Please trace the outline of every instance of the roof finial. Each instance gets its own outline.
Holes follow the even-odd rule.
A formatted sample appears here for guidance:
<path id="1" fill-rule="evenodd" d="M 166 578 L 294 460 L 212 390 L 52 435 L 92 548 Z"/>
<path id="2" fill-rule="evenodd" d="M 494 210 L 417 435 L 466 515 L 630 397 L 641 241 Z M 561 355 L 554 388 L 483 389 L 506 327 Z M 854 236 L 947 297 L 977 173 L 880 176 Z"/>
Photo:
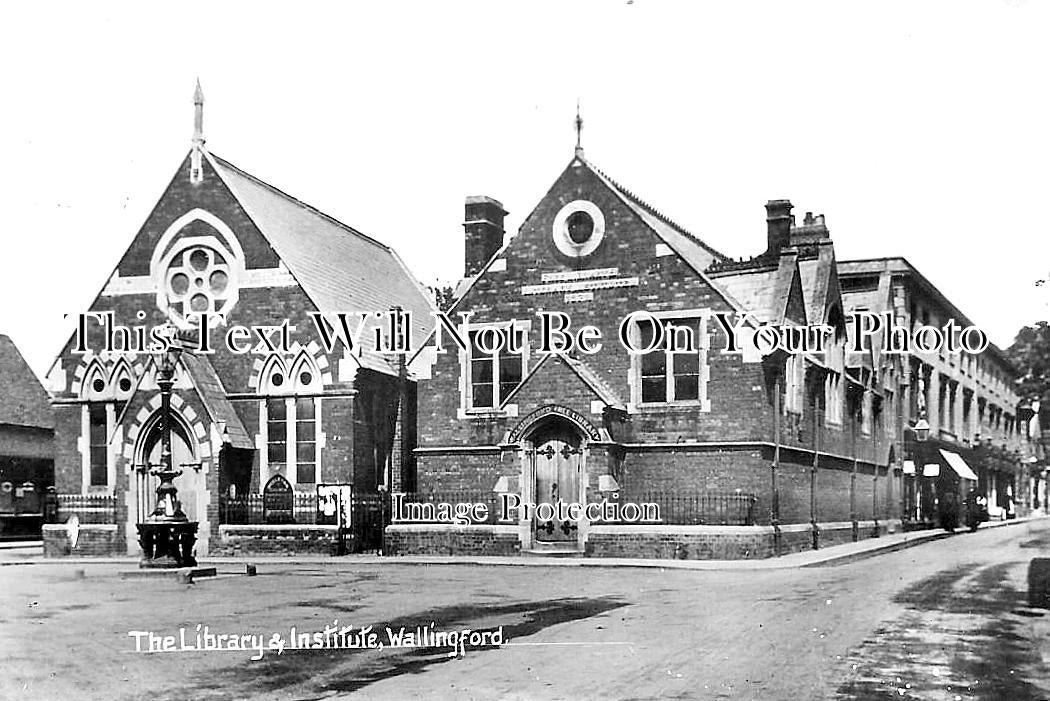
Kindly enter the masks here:
<path id="1" fill-rule="evenodd" d="M 203 181 L 203 149 L 205 141 L 203 133 L 203 111 L 204 97 L 198 77 L 194 94 L 194 130 L 191 153 L 190 176 L 190 182 L 195 184 Z"/>
<path id="2" fill-rule="evenodd" d="M 203 112 L 204 98 L 200 82 L 198 77 L 194 94 L 195 117 L 194 118 L 194 133 L 193 140 L 195 145 L 204 145 L 203 124 Z"/>
<path id="3" fill-rule="evenodd" d="M 584 154 L 581 142 L 581 137 L 583 122 L 580 112 L 580 102 L 578 98 L 577 103 L 577 108 L 575 122 L 575 126 L 577 139 L 576 143 L 575 152 L 575 156 L 582 158 Z"/>

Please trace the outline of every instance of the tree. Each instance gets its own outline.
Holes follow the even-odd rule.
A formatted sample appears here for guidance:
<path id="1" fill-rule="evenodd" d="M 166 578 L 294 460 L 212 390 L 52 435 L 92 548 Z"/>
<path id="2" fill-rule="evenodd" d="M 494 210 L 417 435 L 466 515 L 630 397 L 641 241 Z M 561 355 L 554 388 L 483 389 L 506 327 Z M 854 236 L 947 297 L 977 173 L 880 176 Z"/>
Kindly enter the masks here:
<path id="1" fill-rule="evenodd" d="M 430 288 L 434 296 L 435 302 L 440 312 L 447 312 L 452 306 L 456 300 L 453 287 L 449 285 L 439 285 Z"/>
<path id="2" fill-rule="evenodd" d="M 1013 344 L 1004 352 L 1017 368 L 1018 376 L 1017 392 L 1023 399 L 1050 401 L 1050 323 L 1042 320 L 1033 325 L 1023 327 L 1018 333 Z"/>

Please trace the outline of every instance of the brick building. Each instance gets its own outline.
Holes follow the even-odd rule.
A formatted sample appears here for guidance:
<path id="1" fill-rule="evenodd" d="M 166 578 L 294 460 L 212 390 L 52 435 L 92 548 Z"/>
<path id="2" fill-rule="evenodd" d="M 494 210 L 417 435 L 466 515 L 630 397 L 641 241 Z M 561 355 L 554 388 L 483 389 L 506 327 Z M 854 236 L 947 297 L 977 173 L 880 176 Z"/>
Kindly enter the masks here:
<path id="1" fill-rule="evenodd" d="M 46 378 L 55 412 L 56 478 L 64 520 L 76 514 L 80 524 L 73 552 L 138 552 L 135 525 L 153 510 L 156 479 L 148 471 L 159 462 L 160 399 L 151 355 L 125 351 L 137 328 L 149 330 L 166 322 L 192 327 L 194 312 L 226 315 L 211 332 L 213 354 L 182 354 L 174 389 L 173 463 L 184 472 L 175 482 L 186 516 L 200 523 L 197 554 L 330 548 L 336 526 L 317 522 L 315 490 L 320 483 L 350 484 L 363 496 L 401 477 L 399 418 L 412 417 L 414 388 L 392 357 L 379 354 L 366 335 L 362 351 L 352 353 L 339 339 L 327 350 L 310 316 L 311 312 L 378 312 L 398 307 L 413 314 L 412 333 L 425 337 L 432 325 L 432 300 L 391 248 L 305 204 L 205 150 L 202 125 L 203 99 L 198 85 L 193 146 L 91 306 L 90 312 L 132 331 L 128 338 L 116 333 L 113 353 L 106 350 L 107 327 L 90 320 L 82 350 L 75 335 L 62 349 Z M 263 494 L 269 489 L 295 496 L 279 520 L 267 517 Z M 250 330 L 233 351 L 223 341 L 225 332 L 237 326 L 261 330 L 278 348 L 272 351 Z M 73 542 L 65 525 L 49 527 L 48 554 L 68 552 Z"/>
<path id="2" fill-rule="evenodd" d="M 0 537 L 24 537 L 28 535 L 39 537 L 44 515 L 45 495 L 54 482 L 54 421 L 47 393 L 14 344 L 8 336 L 0 334 Z"/>
<path id="3" fill-rule="evenodd" d="M 959 477 L 969 478 L 961 488 L 974 488 L 987 498 L 992 519 L 1024 512 L 1033 502 L 1024 460 L 1036 447 L 1028 438 L 1028 424 L 1032 411 L 1023 407 L 1015 389 L 1016 371 L 999 348 L 991 344 L 984 353 L 914 352 L 883 357 L 884 364 L 898 380 L 900 406 L 897 428 L 903 468 L 902 514 L 906 522 L 923 525 L 937 522 L 937 504 L 953 495 Z M 912 329 L 924 326 L 941 327 L 950 320 L 963 327 L 972 325 L 968 318 L 903 257 L 848 261 L 838 265 L 846 313 L 862 311 L 891 314 L 897 325 Z M 905 429 L 925 417 L 930 425 L 930 439 L 919 443 L 913 430 Z"/>
<path id="4" fill-rule="evenodd" d="M 768 202 L 765 251 L 746 261 L 732 261 L 599 171 L 580 150 L 505 246 L 502 203 L 489 197 L 469 197 L 465 209 L 465 275 L 451 316 L 469 311 L 469 348 L 417 354 L 410 366 L 420 377 L 417 476 L 421 502 L 484 501 L 493 506 L 485 523 L 395 523 L 387 528 L 387 544 L 398 552 L 584 552 L 594 555 L 657 557 L 761 557 L 876 534 L 899 523 L 901 479 L 894 443 L 896 370 L 882 367 L 872 353 L 847 353 L 848 336 L 833 244 L 822 217 L 809 217 L 797 227 L 786 199 Z M 829 340 L 823 352 L 762 354 L 752 345 L 737 353 L 722 353 L 728 336 L 714 320 L 719 312 L 736 321 L 747 311 L 742 330 L 765 324 L 788 327 L 827 326 Z M 574 332 L 589 324 L 601 331 L 601 351 L 539 353 L 540 311 L 566 311 Z M 564 518 L 560 515 L 500 511 L 516 497 L 525 503 L 611 503 L 624 509 L 614 518 Z M 673 326 L 695 343 L 689 353 L 631 353 L 617 340 L 624 318 L 641 311 L 622 327 L 631 343 L 641 347 Z M 660 508 L 660 523 L 642 523 L 637 509 L 654 503 Z M 502 349 L 489 355 L 477 348 L 497 335 L 484 329 L 502 329 Z M 519 349 L 507 345 L 512 334 L 526 340 Z"/>

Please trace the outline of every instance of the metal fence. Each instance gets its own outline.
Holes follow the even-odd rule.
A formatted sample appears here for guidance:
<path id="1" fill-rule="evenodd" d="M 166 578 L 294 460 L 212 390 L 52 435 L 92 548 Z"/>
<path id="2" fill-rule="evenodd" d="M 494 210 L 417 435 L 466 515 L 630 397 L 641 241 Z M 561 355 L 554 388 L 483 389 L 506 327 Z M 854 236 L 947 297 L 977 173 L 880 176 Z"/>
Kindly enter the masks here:
<path id="1" fill-rule="evenodd" d="M 674 525 L 754 525 L 757 497 L 753 494 L 738 492 L 705 492 L 648 491 L 635 494 L 621 494 L 618 500 L 609 500 L 609 506 L 602 510 L 602 522 L 616 524 L 645 522 L 636 517 L 659 513 L 658 523 Z M 460 508 L 462 518 L 469 518 L 471 523 L 499 523 L 504 511 L 503 497 L 500 493 L 472 491 L 437 491 L 406 494 L 391 503 L 392 519 L 422 522 L 448 522 L 449 518 L 439 518 L 438 508 L 440 504 L 449 504 L 452 515 L 456 515 L 455 509 Z M 483 503 L 487 508 L 487 516 L 483 521 L 475 520 L 464 505 Z M 636 504 L 639 508 L 622 508 L 627 503 Z M 514 499 L 510 498 L 505 505 L 513 507 Z M 517 519 L 517 512 L 512 511 L 508 514 Z"/>
<path id="2" fill-rule="evenodd" d="M 287 514 L 283 509 L 279 518 L 275 518 L 267 509 L 263 494 L 250 494 L 234 497 L 220 496 L 219 506 L 220 523 L 235 525 L 252 525 L 280 523 L 310 525 L 327 523 L 326 518 L 318 516 L 316 493 L 297 493 L 292 493 Z M 331 524 L 335 525 L 335 518 L 331 517 Z"/>
<path id="3" fill-rule="evenodd" d="M 75 515 L 81 523 L 96 524 L 117 523 L 117 502 L 116 497 L 108 495 L 78 494 L 57 494 L 57 521 L 62 522 L 66 521 L 70 516 Z"/>
<path id="4" fill-rule="evenodd" d="M 408 493 L 401 495 L 391 503 L 392 519 L 416 522 L 450 522 L 445 516 L 451 514 L 452 520 L 457 517 L 457 508 L 461 524 L 465 519 L 472 523 L 498 523 L 502 508 L 501 495 L 490 491 L 473 491 L 451 490 L 443 491 Z M 473 516 L 480 516 L 482 512 L 469 508 L 475 504 L 486 504 L 485 519 L 477 519 Z M 443 508 L 442 504 L 450 505 Z"/>

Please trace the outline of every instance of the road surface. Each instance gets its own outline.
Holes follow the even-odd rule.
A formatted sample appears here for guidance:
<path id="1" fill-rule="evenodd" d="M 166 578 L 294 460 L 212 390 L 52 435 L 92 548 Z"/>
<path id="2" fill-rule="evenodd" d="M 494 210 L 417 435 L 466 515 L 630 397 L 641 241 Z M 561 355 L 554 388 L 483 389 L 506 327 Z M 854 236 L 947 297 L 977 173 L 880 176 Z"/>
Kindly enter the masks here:
<path id="1" fill-rule="evenodd" d="M 126 565 L 44 564 L 0 567 L 0 699 L 432 699 L 990 699 L 1050 699 L 1050 611 L 1027 606 L 1027 571 L 1033 557 L 1050 557 L 1050 522 L 1040 521 L 966 534 L 837 567 L 754 571 L 718 571 L 454 565 L 354 565 L 352 561 L 298 566 L 259 562 L 259 577 L 222 576 L 186 586 L 170 580 L 120 579 Z M 199 624 L 213 634 L 256 635 L 269 642 L 276 634 L 287 646 L 282 652 L 221 650 L 136 653 L 136 642 L 147 648 L 146 632 L 188 640 L 193 648 Z M 380 642 L 392 631 L 502 631 L 502 645 L 451 647 L 360 648 L 360 629 L 370 626 Z M 337 648 L 291 650 L 292 626 L 298 634 L 354 626 Z"/>

